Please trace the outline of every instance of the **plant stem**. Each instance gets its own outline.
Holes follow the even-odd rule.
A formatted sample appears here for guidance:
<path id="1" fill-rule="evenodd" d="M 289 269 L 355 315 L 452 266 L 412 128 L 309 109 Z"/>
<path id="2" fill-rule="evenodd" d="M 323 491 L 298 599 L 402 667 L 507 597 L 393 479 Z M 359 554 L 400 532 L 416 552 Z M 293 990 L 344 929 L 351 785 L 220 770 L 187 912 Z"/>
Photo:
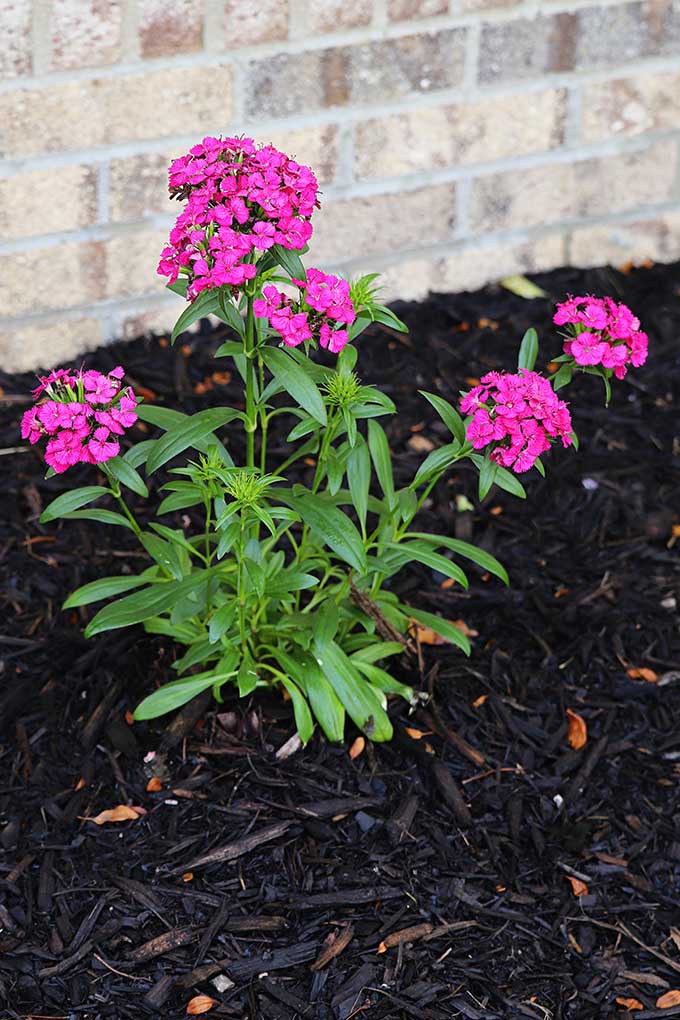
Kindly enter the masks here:
<path id="1" fill-rule="evenodd" d="M 260 458 L 260 470 L 262 474 L 266 474 L 266 459 L 267 445 L 268 423 L 269 419 L 265 408 L 262 406 L 260 410 L 261 433 Z M 258 351 L 259 392 L 260 398 L 264 390 L 265 386 L 264 369 L 264 364 L 262 358 Z"/>
<path id="2" fill-rule="evenodd" d="M 254 346 L 254 314 L 253 307 L 254 299 L 252 295 L 247 294 L 247 309 L 245 329 L 246 381 L 246 424 L 245 422 L 247 448 L 246 459 L 247 466 L 251 468 L 255 466 L 254 444 L 257 422 L 255 408 L 255 367 L 253 362 Z"/>

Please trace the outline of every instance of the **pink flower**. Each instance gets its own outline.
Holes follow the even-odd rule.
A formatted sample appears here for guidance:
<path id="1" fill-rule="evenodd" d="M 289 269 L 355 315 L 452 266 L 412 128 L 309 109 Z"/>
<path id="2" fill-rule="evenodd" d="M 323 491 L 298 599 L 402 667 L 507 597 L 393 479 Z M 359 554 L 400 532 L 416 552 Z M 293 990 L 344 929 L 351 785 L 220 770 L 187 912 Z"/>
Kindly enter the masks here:
<path id="1" fill-rule="evenodd" d="M 120 447 L 118 442 L 109 438 L 110 434 L 108 429 L 104 427 L 100 427 L 95 430 L 92 438 L 88 441 L 87 448 L 95 463 L 102 463 L 118 455 Z"/>
<path id="2" fill-rule="evenodd" d="M 564 353 L 572 357 L 576 366 L 584 367 L 600 365 L 619 379 L 625 378 L 628 365 L 640 366 L 646 360 L 648 343 L 646 334 L 639 332 L 639 321 L 628 307 L 609 298 L 587 297 L 571 297 L 557 307 L 553 320 L 557 325 L 566 325 L 569 332 L 563 343 Z"/>
<path id="3" fill-rule="evenodd" d="M 315 341 L 332 353 L 339 354 L 348 341 L 348 333 L 346 329 L 337 328 L 339 324 L 351 324 L 357 316 L 350 295 L 349 283 L 337 277 L 325 274 L 319 269 L 309 268 L 306 280 L 292 280 L 300 292 L 296 301 L 288 297 L 271 285 L 265 286 L 262 298 L 256 299 L 253 305 L 255 317 L 267 319 L 270 326 L 280 334 L 284 345 L 297 346 L 306 341 Z"/>
<path id="4" fill-rule="evenodd" d="M 608 346 L 606 343 L 599 340 L 596 334 L 586 331 L 578 335 L 570 344 L 570 352 L 574 358 L 577 364 L 584 366 L 589 365 L 595 365 L 602 362 L 602 358 Z"/>
<path id="5" fill-rule="evenodd" d="M 490 372 L 482 378 L 480 384 L 462 397 L 460 404 L 463 413 L 473 412 L 467 427 L 467 439 L 476 450 L 488 449 L 489 458 L 502 466 L 519 473 L 529 470 L 541 454 L 549 449 L 553 439 L 560 438 L 564 446 L 570 445 L 572 427 L 568 406 L 557 397 L 549 381 L 537 373 L 524 369 L 516 374 Z"/>

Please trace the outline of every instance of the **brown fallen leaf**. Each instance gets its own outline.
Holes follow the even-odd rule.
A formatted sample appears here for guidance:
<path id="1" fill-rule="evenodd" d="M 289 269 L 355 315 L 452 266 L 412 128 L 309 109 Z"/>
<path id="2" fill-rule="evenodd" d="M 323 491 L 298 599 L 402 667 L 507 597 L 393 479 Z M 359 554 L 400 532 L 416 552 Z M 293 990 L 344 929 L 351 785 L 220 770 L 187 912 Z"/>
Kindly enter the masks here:
<path id="1" fill-rule="evenodd" d="M 573 749 L 578 750 L 584 747 L 587 742 L 587 727 L 584 719 L 577 713 L 567 708 L 566 713 L 569 721 L 568 728 L 568 742 Z"/>
<path id="2" fill-rule="evenodd" d="M 189 871 L 183 873 L 181 877 L 184 883 L 188 883 L 192 881 L 194 877 L 193 872 Z"/>
<path id="3" fill-rule="evenodd" d="M 640 679 L 650 683 L 654 683 L 658 681 L 658 674 L 652 669 L 645 667 L 631 667 L 626 671 L 629 678 L 634 679 Z"/>
<path id="4" fill-rule="evenodd" d="M 674 1006 L 680 1005 L 680 989 L 673 989 L 660 996 L 656 1001 L 655 1006 L 659 1009 L 665 1009 Z"/>
<path id="5" fill-rule="evenodd" d="M 135 723 L 134 714 L 130 710 L 126 710 L 125 715 L 125 720 L 127 725 L 131 726 Z"/>
<path id="6" fill-rule="evenodd" d="M 146 792 L 159 792 L 162 788 L 162 782 L 160 778 L 154 775 L 148 782 L 146 786 Z"/>
<path id="7" fill-rule="evenodd" d="M 74 789 L 76 792 L 82 790 L 86 785 L 86 780 L 82 777 L 80 777 Z"/>
<path id="8" fill-rule="evenodd" d="M 444 638 L 433 630 L 416 622 L 412 618 L 409 628 L 409 634 L 414 638 L 422 645 L 438 646 L 447 643 Z"/>
<path id="9" fill-rule="evenodd" d="M 383 941 L 381 941 L 377 949 L 377 953 L 381 954 L 394 947 L 398 946 L 400 942 L 410 942 L 415 941 L 429 934 L 433 931 L 433 925 L 429 923 L 423 923 L 418 925 L 405 928 L 387 935 Z"/>
<path id="10" fill-rule="evenodd" d="M 570 882 L 574 896 L 578 898 L 582 896 L 588 895 L 589 891 L 588 886 L 583 881 L 572 876 L 565 876 L 565 879 Z"/>
<path id="11" fill-rule="evenodd" d="M 634 998 L 622 997 L 617 997 L 615 1001 L 617 1004 L 622 1006 L 628 1011 L 640 1010 L 644 1008 L 643 1004 Z"/>
<path id="12" fill-rule="evenodd" d="M 472 708 L 479 708 L 485 703 L 488 698 L 488 694 L 484 693 L 475 699 L 472 703 Z"/>
<path id="13" fill-rule="evenodd" d="M 348 752 L 350 759 L 354 760 L 365 750 L 365 738 L 362 736 L 358 736 L 351 745 Z"/>
<path id="14" fill-rule="evenodd" d="M 414 740 L 421 740 L 426 736 L 431 735 L 431 731 L 422 731 L 418 729 L 410 727 L 405 727 L 405 732 Z"/>
<path id="15" fill-rule="evenodd" d="M 349 923 L 338 936 L 333 935 L 317 958 L 310 966 L 310 970 L 315 972 L 319 971 L 329 964 L 332 960 L 341 954 L 351 941 L 354 935 L 354 928 Z"/>
<path id="16" fill-rule="evenodd" d="M 450 621 L 461 633 L 468 637 L 475 637 L 479 636 L 479 632 L 469 627 L 463 619 L 459 619 Z"/>
<path id="17" fill-rule="evenodd" d="M 433 451 L 434 447 L 434 443 L 424 435 L 414 434 L 409 439 L 407 443 L 408 447 L 415 452 L 421 453 Z"/>
<path id="18" fill-rule="evenodd" d="M 186 1013 L 190 1015 L 199 1015 L 208 1012 L 215 1004 L 215 1000 L 206 995 L 198 995 L 191 999 L 187 1005 Z"/>
<path id="19" fill-rule="evenodd" d="M 88 821 L 98 825 L 114 822 L 119 822 L 129 820 L 136 820 L 142 815 L 146 814 L 146 810 L 142 807 L 136 806 L 119 805 L 113 808 L 105 810 L 96 816 L 79 816 L 79 820 Z"/>

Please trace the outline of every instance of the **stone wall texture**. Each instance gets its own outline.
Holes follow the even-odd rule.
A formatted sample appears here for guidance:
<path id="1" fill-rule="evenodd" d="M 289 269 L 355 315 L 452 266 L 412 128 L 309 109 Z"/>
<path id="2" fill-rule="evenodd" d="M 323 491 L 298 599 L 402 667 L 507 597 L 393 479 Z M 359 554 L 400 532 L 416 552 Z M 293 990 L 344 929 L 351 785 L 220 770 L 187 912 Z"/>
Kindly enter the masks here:
<path id="1" fill-rule="evenodd" d="M 0 363 L 9 370 L 45 367 L 112 339 L 168 328 L 183 306 L 154 272 L 174 212 L 166 193 L 166 164 L 205 134 L 245 133 L 273 142 L 314 167 L 323 185 L 323 202 L 312 243 L 316 263 L 349 274 L 371 268 L 385 272 L 385 297 L 419 298 L 430 289 L 467 289 L 504 276 L 572 263 L 582 266 L 680 258 L 680 0 L 169 0 L 0 0 Z"/>

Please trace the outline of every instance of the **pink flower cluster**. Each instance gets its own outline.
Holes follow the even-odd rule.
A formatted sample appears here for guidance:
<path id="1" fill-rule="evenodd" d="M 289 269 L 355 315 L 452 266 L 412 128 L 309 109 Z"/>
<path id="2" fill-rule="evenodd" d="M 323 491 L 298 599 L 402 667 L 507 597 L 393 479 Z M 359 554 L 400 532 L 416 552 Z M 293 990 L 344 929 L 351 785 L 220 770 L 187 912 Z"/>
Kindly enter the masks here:
<path id="1" fill-rule="evenodd" d="M 269 323 L 281 336 L 285 345 L 294 347 L 306 341 L 317 340 L 321 346 L 338 355 L 348 341 L 347 330 L 337 326 L 354 323 L 356 312 L 350 296 L 349 282 L 332 275 L 328 275 L 315 268 L 307 270 L 307 281 L 292 280 L 299 289 L 298 300 L 291 299 L 272 285 L 265 286 L 262 299 L 255 300 L 253 307 L 256 316 L 267 319 Z"/>
<path id="2" fill-rule="evenodd" d="M 46 463 L 59 474 L 78 463 L 96 464 L 104 462 L 118 455 L 120 449 L 118 439 L 137 419 L 135 395 L 129 387 L 121 387 L 124 370 L 119 365 L 106 375 L 94 370 L 72 372 L 62 369 L 53 371 L 39 380 L 39 386 L 32 392 L 38 403 L 23 415 L 21 429 L 22 437 L 34 444 L 44 437 L 48 437 L 45 456 Z"/>
<path id="3" fill-rule="evenodd" d="M 493 444 L 489 459 L 519 474 L 529 470 L 541 454 L 549 449 L 553 439 L 560 437 L 565 448 L 572 443 L 572 427 L 570 414 L 566 403 L 558 399 L 548 379 L 535 372 L 522 369 L 518 375 L 491 371 L 481 378 L 481 383 L 462 397 L 460 405 L 464 414 L 473 413 L 467 431 L 467 438 L 476 450 Z"/>
<path id="4" fill-rule="evenodd" d="M 618 303 L 608 297 L 577 296 L 558 305 L 553 320 L 557 325 L 567 325 L 571 334 L 564 344 L 564 352 L 573 357 L 576 364 L 581 367 L 600 365 L 613 371 L 617 379 L 625 378 L 629 363 L 638 368 L 647 360 L 648 338 L 646 333 L 640 331 L 639 320 L 626 305 Z"/>
<path id="5" fill-rule="evenodd" d="M 255 259 L 275 244 L 291 250 L 302 249 L 313 234 L 310 218 L 318 203 L 318 182 L 310 168 L 294 161 L 271 145 L 258 149 L 251 138 L 206 138 L 186 155 L 174 160 L 169 169 L 170 195 L 189 200 L 170 234 L 169 243 L 162 253 L 157 272 L 174 283 L 181 273 L 188 281 L 187 297 L 192 301 L 201 291 L 227 284 L 239 286 L 256 275 Z"/>

